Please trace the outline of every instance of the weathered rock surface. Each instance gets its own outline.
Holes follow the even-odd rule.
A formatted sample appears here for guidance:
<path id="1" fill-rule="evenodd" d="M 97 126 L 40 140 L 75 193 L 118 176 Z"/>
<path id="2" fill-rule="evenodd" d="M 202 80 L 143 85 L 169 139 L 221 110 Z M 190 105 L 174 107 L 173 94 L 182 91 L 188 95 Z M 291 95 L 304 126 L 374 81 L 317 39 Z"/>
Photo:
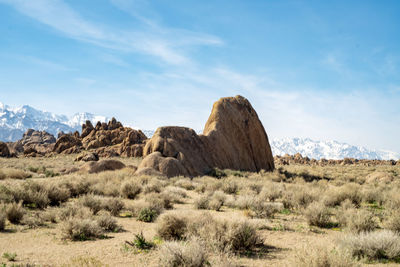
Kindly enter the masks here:
<path id="1" fill-rule="evenodd" d="M 223 169 L 232 169 L 257 172 L 263 169 L 269 171 L 274 170 L 274 162 L 267 135 L 255 111 L 247 99 L 240 96 L 222 98 L 214 104 L 211 114 L 205 126 L 203 135 L 197 135 L 194 130 L 183 127 L 159 127 L 151 139 L 146 143 L 143 153 L 145 157 L 139 166 L 137 173 L 140 173 L 142 168 L 151 168 L 170 177 L 179 175 L 190 176 L 205 175 L 215 167 Z"/>
<path id="2" fill-rule="evenodd" d="M 9 149 L 6 143 L 0 141 L 0 157 L 9 157 L 11 156 L 10 153 Z"/>
<path id="3" fill-rule="evenodd" d="M 54 146 L 53 151 L 57 153 L 70 154 L 75 153 L 79 153 L 81 150 L 82 144 L 81 140 L 76 137 L 73 135 L 69 134 L 65 134 L 58 138 Z"/>
<path id="4" fill-rule="evenodd" d="M 98 122 L 94 128 L 90 121 L 86 121 L 82 126 L 82 133 L 75 132 L 74 134 L 62 135 L 59 137 L 53 151 L 57 153 L 62 153 L 66 154 L 73 153 L 78 153 L 82 150 L 90 150 L 95 152 L 98 156 L 105 157 L 121 156 L 132 157 L 141 157 L 143 154 L 143 149 L 145 141 L 147 138 L 142 131 L 123 126 L 123 125 L 114 118 L 113 118 L 107 123 L 102 123 Z"/>
<path id="5" fill-rule="evenodd" d="M 84 162 L 93 161 L 98 161 L 99 159 L 99 157 L 97 153 L 93 152 L 88 152 L 90 153 L 82 153 L 75 158 L 75 161 L 86 161 Z"/>
<path id="6" fill-rule="evenodd" d="M 53 146 L 56 141 L 54 136 L 45 131 L 37 131 L 32 129 L 28 129 L 24 134 L 22 138 L 16 142 L 10 144 L 10 149 L 15 153 L 24 153 L 25 156 L 37 156 L 37 155 L 41 156 L 47 154 L 53 150 Z"/>

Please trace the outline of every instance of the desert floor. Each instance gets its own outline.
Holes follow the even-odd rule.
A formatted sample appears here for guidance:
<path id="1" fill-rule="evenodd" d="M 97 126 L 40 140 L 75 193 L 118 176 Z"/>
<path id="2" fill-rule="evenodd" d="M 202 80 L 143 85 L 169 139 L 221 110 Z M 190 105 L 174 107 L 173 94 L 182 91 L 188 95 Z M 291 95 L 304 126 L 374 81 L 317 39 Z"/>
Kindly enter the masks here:
<path id="1" fill-rule="evenodd" d="M 213 266 L 307 266 L 330 266 L 316 263 L 326 257 L 340 257 L 343 238 L 365 231 L 396 230 L 393 222 L 398 202 L 400 166 L 379 165 L 375 166 L 348 165 L 322 166 L 292 165 L 280 166 L 272 173 L 253 173 L 229 171 L 221 171 L 221 177 L 198 177 L 193 179 L 182 177 L 167 178 L 157 177 L 135 177 L 130 167 L 121 170 L 90 174 L 83 172 L 61 174 L 72 167 L 80 168 L 85 162 L 74 162 L 74 156 L 59 156 L 48 158 L 34 158 L 0 159 L 0 198 L 4 212 L 14 201 L 22 200 L 23 218 L 15 223 L 5 220 L 5 229 L 0 232 L 0 263 L 6 266 L 92 266 L 168 266 L 162 247 L 169 241 L 159 236 L 160 218 L 168 214 L 185 217 L 190 221 L 195 221 L 209 213 L 215 219 L 221 221 L 247 221 L 255 228 L 262 243 L 250 249 L 235 251 L 229 249 L 221 251 L 208 244 L 214 237 L 201 236 L 201 246 L 205 247 L 207 264 Z M 65 224 L 70 218 L 58 215 L 69 206 L 93 208 L 83 200 L 85 194 L 106 202 L 117 198 L 124 206 L 112 215 L 121 229 L 106 232 L 101 236 L 82 241 L 75 241 L 65 233 Z M 59 203 L 48 203 L 39 208 L 32 195 L 27 196 L 17 190 L 33 192 L 36 185 L 38 192 L 49 195 L 58 188 L 68 189 L 67 197 L 59 197 Z M 347 266 L 367 265 L 372 266 L 396 266 L 397 258 L 356 257 L 352 254 Z M 164 198 L 173 204 L 173 208 L 164 207 L 158 210 L 154 222 L 143 222 L 138 219 L 143 208 L 152 207 L 154 198 Z M 127 245 L 126 241 L 132 242 L 140 232 L 154 247 L 147 249 Z M 117 158 L 128 166 L 137 166 L 141 159 L 133 158 Z M 318 226 L 313 223 L 313 215 L 323 212 L 325 221 Z M 140 188 L 133 197 L 126 194 L 129 182 Z M 78 220 L 93 216 L 97 218 L 100 213 L 73 217 Z M 323 203 L 322 208 L 310 208 L 311 203 Z M 370 219 L 372 225 L 362 225 Z"/>

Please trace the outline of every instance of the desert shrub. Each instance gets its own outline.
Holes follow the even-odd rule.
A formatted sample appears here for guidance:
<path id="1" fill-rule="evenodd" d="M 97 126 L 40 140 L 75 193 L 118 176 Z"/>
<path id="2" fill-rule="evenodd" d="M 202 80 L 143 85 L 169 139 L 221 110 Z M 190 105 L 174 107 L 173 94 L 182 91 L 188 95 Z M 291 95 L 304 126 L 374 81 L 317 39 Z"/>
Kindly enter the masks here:
<path id="1" fill-rule="evenodd" d="M 68 189 L 57 184 L 57 185 L 53 183 L 49 185 L 48 185 L 46 189 L 47 191 L 47 195 L 49 199 L 50 203 L 49 204 L 54 206 L 55 205 L 59 205 L 59 204 L 68 200 L 70 196 L 70 192 Z"/>
<path id="2" fill-rule="evenodd" d="M 354 257 L 361 258 L 365 257 L 370 260 L 379 260 L 383 259 L 396 260 L 400 257 L 400 237 L 397 233 L 387 230 L 381 230 L 383 231 L 363 232 L 356 234 L 350 234 L 344 236 L 340 243 L 342 247 L 348 250 Z"/>
<path id="3" fill-rule="evenodd" d="M 219 211 L 222 207 L 223 206 L 226 199 L 227 198 L 224 192 L 220 191 L 215 191 L 217 192 L 214 192 L 208 204 L 208 208 L 212 210 Z"/>
<path id="4" fill-rule="evenodd" d="M 384 201 L 384 195 L 381 189 L 379 188 L 363 188 L 362 193 L 362 198 L 364 202 L 371 203 L 371 204 L 376 203 L 380 205 L 382 205 Z"/>
<path id="5" fill-rule="evenodd" d="M 313 202 L 318 200 L 319 198 L 320 193 L 317 189 L 308 187 L 301 185 L 298 185 L 294 186 L 289 189 L 289 188 L 283 193 L 282 200 L 283 203 L 285 208 L 290 208 L 288 209 L 297 208 L 305 208 L 310 204 Z"/>
<path id="6" fill-rule="evenodd" d="M 27 227 L 32 229 L 35 228 L 42 226 L 45 226 L 45 223 L 42 217 L 37 213 L 32 213 L 34 214 L 25 215 L 22 219 L 20 223 L 23 225 L 27 226 Z"/>
<path id="7" fill-rule="evenodd" d="M 85 219 L 71 218 L 62 224 L 62 231 L 64 239 L 69 239 L 75 241 L 82 241 L 97 238 L 103 236 L 103 231 L 96 221 L 91 219 Z"/>
<path id="8" fill-rule="evenodd" d="M 184 178 L 182 178 L 180 179 L 174 183 L 175 186 L 183 188 L 187 190 L 194 190 L 195 188 L 195 186 L 194 186 L 192 181 L 188 179 Z"/>
<path id="9" fill-rule="evenodd" d="M 109 232 L 116 232 L 120 230 L 121 228 L 118 224 L 116 219 L 111 216 L 111 215 L 107 213 L 104 213 L 97 217 L 96 220 L 98 224 L 104 231 Z"/>
<path id="10" fill-rule="evenodd" d="M 103 201 L 103 209 L 107 210 L 108 211 L 114 216 L 118 216 L 120 212 L 124 207 L 125 206 L 123 201 L 121 199 L 115 198 L 108 198 Z"/>
<path id="11" fill-rule="evenodd" d="M 168 186 L 163 192 L 163 194 L 167 195 L 172 202 L 173 203 L 184 203 L 183 199 L 188 197 L 187 196 L 186 190 L 183 189 L 178 187 L 172 186 Z"/>
<path id="12" fill-rule="evenodd" d="M 15 201 L 14 192 L 8 186 L 2 185 L 0 183 L 0 202 L 6 203 L 10 203 Z"/>
<path id="13" fill-rule="evenodd" d="M 384 204 L 385 208 L 392 210 L 398 210 L 400 207 L 400 195 L 399 195 L 397 190 L 394 190 L 390 192 L 384 197 Z"/>
<path id="14" fill-rule="evenodd" d="M 24 216 L 25 212 L 24 208 L 22 206 L 22 202 L 19 202 L 18 204 L 14 202 L 15 203 L 8 204 L 6 208 L 6 212 L 7 218 L 11 223 L 16 224 L 20 223 L 20 222 Z"/>
<path id="15" fill-rule="evenodd" d="M 337 206 L 347 199 L 349 199 L 352 203 L 358 207 L 360 204 L 362 200 L 362 196 L 359 185 L 353 183 L 349 183 L 344 185 L 340 187 L 336 187 L 328 190 L 325 192 L 324 201 L 325 205 L 331 207 Z"/>
<path id="16" fill-rule="evenodd" d="M 84 218 L 88 218 L 92 216 L 92 212 L 90 209 L 90 208 L 80 205 L 72 204 L 68 204 L 60 209 L 59 213 L 59 217 L 61 221 L 64 221 L 72 217 L 84 219 Z"/>
<path id="17" fill-rule="evenodd" d="M 140 210 L 138 215 L 137 218 L 139 221 L 148 222 L 152 222 L 157 218 L 159 214 L 157 210 L 151 208 L 145 207 Z"/>
<path id="18" fill-rule="evenodd" d="M 260 193 L 260 197 L 261 197 L 266 200 L 272 201 L 272 202 L 281 197 L 282 197 L 282 194 L 283 190 L 282 186 L 276 183 L 269 183 L 269 184 L 263 187 Z"/>
<path id="19" fill-rule="evenodd" d="M 375 219 L 374 218 L 374 214 L 367 210 L 349 210 L 345 213 L 346 219 L 346 226 L 349 231 L 358 233 L 371 231 L 378 227 L 378 225 Z"/>
<path id="20" fill-rule="evenodd" d="M 249 184 L 248 187 L 249 189 L 253 191 L 257 194 L 260 194 L 263 188 L 263 184 L 259 182 L 253 182 Z"/>
<path id="21" fill-rule="evenodd" d="M 202 216 L 188 222 L 186 236 L 195 236 L 205 241 L 206 246 L 213 250 L 224 252 L 230 251 L 235 252 L 249 251 L 256 247 L 262 241 L 256 231 L 256 227 L 252 225 L 247 221 L 236 221 L 216 220 L 207 214 L 203 214 Z"/>
<path id="22" fill-rule="evenodd" d="M 208 209 L 209 199 L 208 197 L 203 195 L 204 196 L 201 196 L 196 199 L 195 198 L 194 205 L 197 210 L 198 209 Z"/>
<path id="23" fill-rule="evenodd" d="M 142 188 L 142 187 L 138 182 L 134 181 L 125 181 L 121 186 L 121 195 L 126 198 L 131 199 L 133 199 L 141 192 Z"/>
<path id="24" fill-rule="evenodd" d="M 28 205 L 31 207 L 43 209 L 49 205 L 50 201 L 48 197 L 48 193 L 44 185 L 33 181 L 29 181 L 17 186 L 11 190 L 14 197 L 15 202 L 22 201 L 24 205 Z"/>
<path id="25" fill-rule="evenodd" d="M 13 262 L 16 261 L 17 254 L 15 253 L 6 252 L 4 253 L 3 253 L 2 257 L 8 260 L 9 261 Z"/>
<path id="26" fill-rule="evenodd" d="M 98 213 L 103 207 L 104 203 L 105 203 L 103 198 L 92 194 L 88 194 L 79 198 L 79 204 L 80 204 L 85 207 L 87 207 L 91 210 L 94 215 Z"/>
<path id="27" fill-rule="evenodd" d="M 2 180 L 6 178 L 6 174 L 0 169 L 0 180 Z"/>
<path id="28" fill-rule="evenodd" d="M 326 207 L 324 203 L 320 202 L 313 202 L 305 209 L 304 214 L 306 218 L 309 225 L 313 226 L 324 227 L 328 227 L 332 225 L 331 218 L 330 220 L 331 215 L 328 208 Z"/>
<path id="29" fill-rule="evenodd" d="M 147 241 L 142 232 L 139 234 L 135 234 L 135 238 L 134 238 L 133 242 L 126 241 L 125 243 L 129 245 L 138 249 L 145 250 L 146 250 L 150 249 L 154 247 L 154 243 Z"/>
<path id="30" fill-rule="evenodd" d="M 170 195 L 162 193 L 149 193 L 151 194 L 147 194 L 144 199 L 148 203 L 151 208 L 158 210 L 161 212 L 163 209 L 172 209 L 173 207 L 172 200 L 170 197 Z"/>
<path id="31" fill-rule="evenodd" d="M 225 180 L 222 186 L 222 191 L 227 194 L 235 194 L 237 193 L 239 188 L 237 182 L 233 179 L 228 178 L 228 179 Z"/>
<path id="32" fill-rule="evenodd" d="M 198 267 L 209 266 L 208 257 L 201 240 L 193 239 L 186 242 L 181 242 L 173 241 L 165 242 L 161 247 L 159 251 L 159 266 L 168 267 L 175 267 L 179 266 L 192 267 Z"/>
<path id="33" fill-rule="evenodd" d="M 0 210 L 0 231 L 3 231 L 5 228 L 6 220 L 6 216 L 7 218 L 5 211 L 4 212 L 1 208 Z"/>
<path id="34" fill-rule="evenodd" d="M 392 231 L 400 233 L 400 210 L 394 210 L 388 214 L 388 217 L 384 223 L 384 228 Z"/>
<path id="35" fill-rule="evenodd" d="M 77 197 L 81 195 L 87 194 L 89 192 L 91 184 L 89 180 L 81 177 L 71 177 L 74 179 L 66 180 L 62 181 L 59 185 L 68 189 L 70 192 L 71 197 Z"/>
<path id="36" fill-rule="evenodd" d="M 217 178 L 222 178 L 227 176 L 226 172 L 225 171 L 218 168 L 215 168 L 211 170 L 206 174 L 209 176 Z"/>
<path id="37" fill-rule="evenodd" d="M 171 213 L 169 214 L 163 214 L 158 218 L 157 223 L 157 232 L 160 237 L 166 240 L 176 240 L 183 239 L 186 232 L 187 220 L 185 217 L 180 216 L 176 214 Z"/>
<path id="38" fill-rule="evenodd" d="M 332 251 L 324 246 L 317 246 L 312 248 L 308 247 L 304 247 L 298 250 L 295 255 L 294 259 L 293 266 L 302 267 L 352 267 L 359 266 L 352 258 L 349 254 L 344 251 L 340 251 L 333 249 Z"/>
<path id="39" fill-rule="evenodd" d="M 245 195 L 239 195 L 234 203 L 231 203 L 235 206 L 234 207 L 241 209 L 251 209 L 251 208 L 256 200 L 256 196 L 247 194 Z"/>
<path id="40" fill-rule="evenodd" d="M 250 208 L 254 213 L 254 217 L 259 218 L 273 218 L 275 214 L 283 209 L 283 204 L 279 203 L 274 203 L 266 202 L 261 199 L 256 199 L 252 204 Z"/>
<path id="41" fill-rule="evenodd" d="M 163 188 L 165 187 L 165 183 L 164 183 L 160 180 L 156 178 L 154 178 L 150 180 L 145 184 L 144 183 L 143 187 L 142 191 L 146 194 L 154 192 L 154 193 L 158 193 L 162 192 Z"/>
<path id="42" fill-rule="evenodd" d="M 40 214 L 41 217 L 43 221 L 54 223 L 58 223 L 57 222 L 58 211 L 54 209 L 47 209 L 47 210 L 41 213 Z"/>
<path id="43" fill-rule="evenodd" d="M 7 169 L 3 169 L 2 171 L 5 176 L 5 178 L 18 179 L 24 179 L 32 177 L 30 176 L 32 175 L 22 170 L 17 169 L 5 168 Z"/>
<path id="44" fill-rule="evenodd" d="M 247 251 L 251 250 L 261 243 L 262 243 L 261 239 L 257 233 L 255 227 L 251 225 L 248 221 L 237 221 L 232 223 L 231 223 L 229 227 L 229 231 L 227 235 L 227 239 L 230 247 L 232 251 L 238 252 L 243 251 Z"/>

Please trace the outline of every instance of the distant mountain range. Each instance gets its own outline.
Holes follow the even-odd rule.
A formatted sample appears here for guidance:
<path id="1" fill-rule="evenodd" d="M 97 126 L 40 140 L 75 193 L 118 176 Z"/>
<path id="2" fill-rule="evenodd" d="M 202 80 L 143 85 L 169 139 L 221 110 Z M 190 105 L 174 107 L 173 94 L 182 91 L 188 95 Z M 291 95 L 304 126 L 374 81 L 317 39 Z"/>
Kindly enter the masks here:
<path id="1" fill-rule="evenodd" d="M 60 131 L 67 132 L 81 131 L 82 124 L 87 120 L 89 120 L 95 123 L 98 121 L 104 122 L 109 120 L 103 116 L 98 116 L 88 113 L 77 113 L 71 117 L 68 117 L 64 115 L 58 115 L 48 112 L 41 111 L 27 105 L 21 107 L 15 108 L 10 107 L 0 102 L 0 141 L 15 141 L 21 138 L 25 131 L 30 128 L 37 130 L 44 130 L 56 136 Z"/>
<path id="2" fill-rule="evenodd" d="M 306 138 L 285 138 L 281 139 L 273 139 L 271 142 L 271 148 L 274 155 L 282 155 L 288 154 L 292 155 L 299 153 L 310 158 L 319 159 L 323 158 L 328 159 L 341 159 L 345 158 L 368 159 L 373 159 L 388 160 L 392 159 L 396 160 L 400 159 L 400 154 L 395 152 L 380 150 L 371 150 L 364 147 L 351 145 L 335 141 L 317 141 Z"/>
<path id="3" fill-rule="evenodd" d="M 86 120 L 90 120 L 94 125 L 97 121 L 106 122 L 109 118 L 88 113 L 77 113 L 71 117 L 51 113 L 38 110 L 27 105 L 17 108 L 13 108 L 0 103 L 0 141 L 15 141 L 20 139 L 25 131 L 30 128 L 37 130 L 44 130 L 56 136 L 60 131 L 67 132 L 81 131 L 81 126 Z M 335 141 L 317 141 L 306 138 L 284 138 L 282 139 L 274 139 L 270 140 L 273 155 L 283 155 L 288 154 L 292 155 L 299 153 L 310 158 L 342 159 L 346 157 L 361 159 L 382 159 L 386 160 L 391 159 L 400 159 L 400 154 L 395 152 L 379 150 L 371 150 L 364 147 L 355 146 Z M 142 130 L 148 138 L 154 134 L 154 130 Z"/>

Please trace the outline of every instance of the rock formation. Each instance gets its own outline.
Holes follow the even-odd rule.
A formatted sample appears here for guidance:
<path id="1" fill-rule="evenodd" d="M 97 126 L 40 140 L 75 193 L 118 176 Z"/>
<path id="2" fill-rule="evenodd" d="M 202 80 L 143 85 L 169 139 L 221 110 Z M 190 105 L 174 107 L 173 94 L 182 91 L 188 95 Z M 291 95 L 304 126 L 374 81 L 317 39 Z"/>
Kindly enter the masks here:
<path id="1" fill-rule="evenodd" d="M 9 157 L 11 156 L 10 153 L 9 149 L 6 143 L 0 141 L 0 157 Z"/>
<path id="2" fill-rule="evenodd" d="M 82 150 L 90 150 L 103 157 L 121 156 L 134 157 L 141 157 L 143 152 L 144 143 L 147 138 L 142 131 L 123 126 L 123 125 L 114 118 L 113 118 L 107 123 L 102 123 L 98 122 L 95 128 L 90 121 L 86 121 L 82 126 L 82 133 L 75 132 L 74 134 L 60 135 L 54 148 L 53 152 L 67 154 L 74 153 L 78 153 Z"/>
<path id="3" fill-rule="evenodd" d="M 21 139 L 11 145 L 13 151 L 21 153 L 22 151 L 25 156 L 30 156 L 45 155 L 53 150 L 53 146 L 56 141 L 55 137 L 49 133 L 45 131 L 37 131 L 32 129 L 28 129 L 23 135 Z"/>
<path id="4" fill-rule="evenodd" d="M 241 96 L 222 98 L 214 104 L 211 114 L 206 124 L 202 135 L 197 135 L 194 130 L 183 127 L 160 127 L 146 144 L 143 152 L 144 158 L 138 168 L 137 173 L 141 173 L 143 168 L 153 168 L 154 170 L 170 177 L 179 175 L 190 176 L 197 176 L 206 174 L 215 168 L 240 170 L 257 172 L 261 170 L 272 171 L 274 167 L 273 157 L 266 132 L 255 111 L 247 99 Z"/>
<path id="5" fill-rule="evenodd" d="M 82 143 L 80 139 L 71 134 L 65 134 L 58 138 L 54 146 L 54 147 L 53 151 L 57 153 L 70 154 L 74 153 L 78 153 L 81 151 Z"/>

